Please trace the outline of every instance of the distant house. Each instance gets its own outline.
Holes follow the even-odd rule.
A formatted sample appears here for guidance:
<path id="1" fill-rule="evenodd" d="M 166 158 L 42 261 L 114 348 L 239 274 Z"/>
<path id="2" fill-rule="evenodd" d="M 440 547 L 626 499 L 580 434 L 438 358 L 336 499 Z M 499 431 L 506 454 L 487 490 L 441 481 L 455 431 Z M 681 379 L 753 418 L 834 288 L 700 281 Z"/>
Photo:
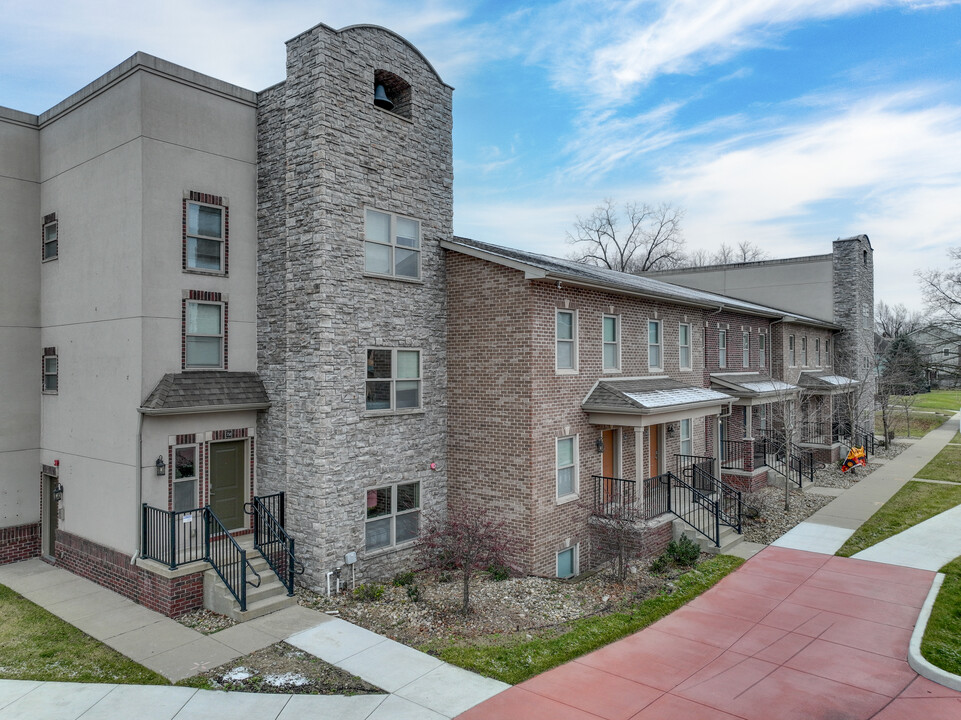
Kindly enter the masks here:
<path id="1" fill-rule="evenodd" d="M 957 387 L 961 382 L 961 335 L 942 325 L 932 324 L 910 333 L 909 337 L 917 344 L 925 363 L 928 383 L 935 388 Z"/>

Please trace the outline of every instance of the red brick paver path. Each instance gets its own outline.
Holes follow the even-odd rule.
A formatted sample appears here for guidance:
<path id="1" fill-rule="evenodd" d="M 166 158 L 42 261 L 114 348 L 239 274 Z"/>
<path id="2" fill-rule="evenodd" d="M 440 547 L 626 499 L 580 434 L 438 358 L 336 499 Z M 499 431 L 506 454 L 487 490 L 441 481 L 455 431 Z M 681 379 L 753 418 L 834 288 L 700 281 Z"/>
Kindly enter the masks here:
<path id="1" fill-rule="evenodd" d="M 694 601 L 646 629 L 510 689 L 462 714 L 458 720 L 591 720 L 700 719 L 789 720 L 842 719 L 915 720 L 961 720 L 961 694 L 919 677 L 906 662 L 911 633 L 934 577 L 932 572 L 770 546 Z"/>

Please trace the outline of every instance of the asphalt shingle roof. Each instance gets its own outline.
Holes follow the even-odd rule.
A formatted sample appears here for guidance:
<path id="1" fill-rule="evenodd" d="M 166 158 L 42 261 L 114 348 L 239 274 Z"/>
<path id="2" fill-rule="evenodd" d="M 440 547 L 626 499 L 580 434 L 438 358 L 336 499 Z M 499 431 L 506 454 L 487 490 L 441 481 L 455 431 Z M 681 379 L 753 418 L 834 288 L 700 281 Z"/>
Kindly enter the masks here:
<path id="1" fill-rule="evenodd" d="M 265 409 L 271 405 L 261 378 L 256 372 L 202 371 L 185 371 L 180 373 L 167 373 L 145 400 L 141 409 L 144 414 L 158 414 L 199 409 L 228 410 L 236 408 L 251 409 Z"/>
<path id="2" fill-rule="evenodd" d="M 800 387 L 811 390 L 829 390 L 834 391 L 847 388 L 853 388 L 859 381 L 843 376 L 831 374 L 823 372 L 802 372 L 799 377 L 798 383 Z"/>
<path id="3" fill-rule="evenodd" d="M 775 395 L 779 393 L 791 393 L 799 388 L 797 386 L 775 379 L 768 375 L 757 372 L 743 372 L 739 373 L 721 373 L 711 374 L 711 380 L 718 385 L 721 390 L 745 396 L 758 396 Z"/>
<path id="4" fill-rule="evenodd" d="M 582 405 L 582 409 L 592 411 L 640 414 L 684 406 L 704 404 L 716 404 L 733 400 L 731 396 L 711 389 L 687 386 L 673 379 L 665 378 L 639 378 L 602 380 L 598 382 Z"/>

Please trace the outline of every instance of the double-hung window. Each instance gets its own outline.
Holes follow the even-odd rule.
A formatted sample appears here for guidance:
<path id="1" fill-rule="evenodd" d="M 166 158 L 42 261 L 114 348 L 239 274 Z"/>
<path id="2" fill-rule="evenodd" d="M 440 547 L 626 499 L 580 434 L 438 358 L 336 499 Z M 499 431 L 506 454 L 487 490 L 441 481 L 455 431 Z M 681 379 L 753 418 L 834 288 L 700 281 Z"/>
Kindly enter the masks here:
<path id="1" fill-rule="evenodd" d="M 788 337 L 788 345 L 789 365 L 792 367 L 796 366 L 796 359 L 795 338 L 794 334 Z"/>
<path id="2" fill-rule="evenodd" d="M 368 209 L 366 213 L 365 232 L 365 272 L 373 274 L 405 279 L 419 279 L 421 275 L 421 226 L 419 221 L 394 214 Z"/>
<path id="3" fill-rule="evenodd" d="M 766 368 L 766 334 L 759 334 L 758 345 L 759 367 L 762 369 Z"/>
<path id="4" fill-rule="evenodd" d="M 801 338 L 801 354 L 802 366 L 807 366 L 808 364 L 807 339 L 807 336 Z"/>
<path id="5" fill-rule="evenodd" d="M 678 341 L 679 347 L 679 370 L 688 370 L 692 369 L 691 336 L 691 325 L 683 323 L 679 325 Z"/>
<path id="6" fill-rule="evenodd" d="M 222 368 L 224 364 L 224 325 L 223 321 L 224 307 L 221 303 L 187 301 L 186 306 L 186 317 L 184 359 L 184 368 Z"/>
<path id="7" fill-rule="evenodd" d="M 750 332 L 742 332 L 742 366 L 746 368 L 750 367 Z"/>
<path id="8" fill-rule="evenodd" d="M 663 370 L 662 348 L 661 327 L 660 321 L 648 321 L 648 352 L 649 370 Z"/>
<path id="9" fill-rule="evenodd" d="M 52 260 L 58 258 L 58 223 L 56 213 L 52 213 L 44 217 L 42 232 L 42 261 Z"/>
<path id="10" fill-rule="evenodd" d="M 619 317 L 615 316 L 603 315 L 603 370 L 620 370 L 620 326 Z"/>
<path id="11" fill-rule="evenodd" d="M 365 547 L 367 551 L 404 544 L 418 537 L 421 505 L 420 482 L 414 482 L 387 486 L 366 491 Z"/>
<path id="12" fill-rule="evenodd" d="M 691 433 L 692 427 L 692 420 L 688 418 L 680 420 L 680 454 L 689 456 L 693 455 L 692 448 L 692 437 Z"/>
<path id="13" fill-rule="evenodd" d="M 556 371 L 577 371 L 577 317 L 575 311 L 559 310 L 556 313 Z"/>
<path id="14" fill-rule="evenodd" d="M 48 394 L 54 394 L 58 393 L 59 379 L 58 355 L 55 347 L 44 348 L 43 355 L 43 371 L 42 392 Z"/>
<path id="15" fill-rule="evenodd" d="M 830 339 L 825 339 L 825 365 L 830 367 L 832 365 L 831 350 L 831 343 Z"/>
<path id="16" fill-rule="evenodd" d="M 820 338 L 815 338 L 815 354 L 816 366 L 821 367 L 821 351 Z"/>
<path id="17" fill-rule="evenodd" d="M 577 436 L 569 436 L 556 439 L 556 494 L 558 499 L 577 494 L 578 477 L 577 466 L 578 459 Z"/>
<path id="18" fill-rule="evenodd" d="M 718 335 L 718 368 L 727 368 L 727 330 L 719 330 Z"/>
<path id="19" fill-rule="evenodd" d="M 199 507 L 197 492 L 198 475 L 197 470 L 197 445 L 177 446 L 174 450 L 174 467 L 172 500 L 174 512 L 178 512 L 195 509 Z"/>
<path id="20" fill-rule="evenodd" d="M 225 218 L 224 207 L 189 201 L 186 204 L 186 238 L 185 269 L 207 272 L 221 273 L 225 272 Z"/>
<path id="21" fill-rule="evenodd" d="M 366 351 L 366 409 L 374 411 L 401 411 L 421 408 L 421 366 L 419 350 L 386 349 L 371 348 Z"/>

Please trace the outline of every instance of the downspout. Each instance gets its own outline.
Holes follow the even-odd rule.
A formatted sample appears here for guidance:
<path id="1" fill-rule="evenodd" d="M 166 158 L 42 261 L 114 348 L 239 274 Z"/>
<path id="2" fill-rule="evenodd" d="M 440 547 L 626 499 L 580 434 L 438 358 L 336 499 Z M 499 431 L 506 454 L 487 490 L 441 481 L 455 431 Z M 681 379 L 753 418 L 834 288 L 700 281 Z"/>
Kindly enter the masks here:
<path id="1" fill-rule="evenodd" d="M 142 549 L 140 545 L 143 535 L 143 511 L 142 507 L 143 485 L 143 475 L 142 471 L 143 467 L 142 453 L 143 437 L 143 427 L 144 417 L 143 413 L 138 411 L 138 428 L 135 471 L 137 473 L 136 484 L 136 504 L 135 508 L 137 520 L 137 525 L 136 548 L 130 559 L 130 564 L 134 565 Z"/>

